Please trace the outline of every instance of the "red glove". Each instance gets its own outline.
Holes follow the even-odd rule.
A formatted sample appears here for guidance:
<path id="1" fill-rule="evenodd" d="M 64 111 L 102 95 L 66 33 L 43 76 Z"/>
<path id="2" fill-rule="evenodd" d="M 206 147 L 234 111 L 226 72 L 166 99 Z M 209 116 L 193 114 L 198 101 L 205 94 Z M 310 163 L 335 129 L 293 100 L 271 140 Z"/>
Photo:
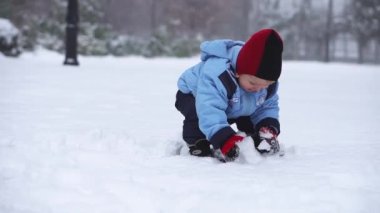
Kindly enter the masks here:
<path id="1" fill-rule="evenodd" d="M 222 162 L 227 162 L 234 161 L 239 155 L 239 147 L 235 144 L 245 139 L 241 136 L 237 135 L 233 135 L 228 139 L 226 141 L 222 146 L 221 148 L 214 151 L 213 156 Z"/>
<path id="2" fill-rule="evenodd" d="M 225 155 L 226 155 L 230 152 L 232 148 L 234 148 L 236 143 L 240 142 L 245 138 L 243 137 L 238 135 L 234 135 L 232 136 L 225 142 L 221 148 L 221 152 Z"/>

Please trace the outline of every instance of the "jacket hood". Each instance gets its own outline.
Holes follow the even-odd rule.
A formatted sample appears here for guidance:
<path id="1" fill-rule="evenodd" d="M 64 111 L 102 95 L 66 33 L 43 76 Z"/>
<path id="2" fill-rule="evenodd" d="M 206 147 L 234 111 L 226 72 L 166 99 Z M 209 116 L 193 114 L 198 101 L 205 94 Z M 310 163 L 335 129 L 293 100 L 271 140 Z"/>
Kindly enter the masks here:
<path id="1" fill-rule="evenodd" d="M 240 41 L 226 40 L 216 40 L 212 41 L 206 41 L 202 43 L 200 47 L 201 51 L 201 61 L 205 61 L 210 58 L 215 57 L 220 58 L 227 59 L 231 61 L 234 68 L 236 68 L 236 63 L 238 54 L 244 43 L 244 42 Z"/>

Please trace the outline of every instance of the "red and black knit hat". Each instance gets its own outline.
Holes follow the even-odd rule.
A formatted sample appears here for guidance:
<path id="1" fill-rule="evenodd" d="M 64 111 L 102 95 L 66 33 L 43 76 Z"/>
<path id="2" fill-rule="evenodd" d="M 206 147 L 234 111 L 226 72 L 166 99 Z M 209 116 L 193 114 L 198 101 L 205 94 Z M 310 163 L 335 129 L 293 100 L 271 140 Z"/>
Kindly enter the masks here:
<path id="1" fill-rule="evenodd" d="M 264 29 L 259 31 L 252 35 L 248 41 L 244 44 L 238 55 L 236 69 L 238 74 L 249 74 L 266 80 L 277 81 L 280 76 L 281 72 L 282 64 L 282 59 L 283 43 L 281 38 L 275 30 L 271 29 Z"/>

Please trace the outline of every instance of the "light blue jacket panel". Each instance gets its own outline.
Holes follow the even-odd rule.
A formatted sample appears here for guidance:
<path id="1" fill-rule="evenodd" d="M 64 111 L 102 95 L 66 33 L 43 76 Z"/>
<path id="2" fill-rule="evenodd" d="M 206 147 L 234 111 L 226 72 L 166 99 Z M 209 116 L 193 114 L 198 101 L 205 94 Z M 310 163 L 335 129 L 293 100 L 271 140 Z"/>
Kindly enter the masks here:
<path id="1" fill-rule="evenodd" d="M 205 69 L 203 67 L 207 61 L 211 58 L 218 59 L 216 63 L 216 67 L 211 68 L 214 69 L 220 68 L 222 72 L 223 71 L 232 64 L 234 70 L 236 65 L 237 56 L 244 42 L 240 41 L 226 40 L 216 40 L 214 41 L 206 41 L 202 43 L 200 47 L 201 51 L 201 62 L 190 68 L 185 71 L 180 77 L 178 81 L 178 87 L 182 92 L 187 94 L 191 93 L 196 96 L 196 91 L 199 77 L 201 72 L 204 72 Z M 212 72 L 212 70 L 208 70 L 207 72 Z"/>

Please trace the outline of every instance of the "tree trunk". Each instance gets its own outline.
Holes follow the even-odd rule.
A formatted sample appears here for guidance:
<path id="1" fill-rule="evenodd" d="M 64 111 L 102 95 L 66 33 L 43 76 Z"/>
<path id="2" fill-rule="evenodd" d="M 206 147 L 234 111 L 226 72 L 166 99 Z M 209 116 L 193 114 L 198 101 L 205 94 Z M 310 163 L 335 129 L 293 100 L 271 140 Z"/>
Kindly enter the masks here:
<path id="1" fill-rule="evenodd" d="M 250 31 L 250 19 L 251 5 L 252 7 L 251 1 L 253 0 L 245 0 L 243 1 L 242 16 L 242 26 L 240 38 L 241 39 L 245 41 L 249 37 L 251 32 Z"/>
<path id="2" fill-rule="evenodd" d="M 325 49 L 324 60 L 325 62 L 329 62 L 331 60 L 330 55 L 330 43 L 332 32 L 331 25 L 332 27 L 333 17 L 333 1 L 331 0 L 329 0 L 328 5 L 328 10 L 326 26 L 325 33 Z"/>
<path id="3" fill-rule="evenodd" d="M 375 45 L 375 61 L 376 63 L 380 63 L 380 40 L 376 40 Z"/>
<path id="4" fill-rule="evenodd" d="M 364 40 L 365 39 L 359 39 L 358 44 L 358 63 L 360 64 L 364 63 L 364 51 L 366 43 Z"/>
<path id="5" fill-rule="evenodd" d="M 342 39 L 343 47 L 343 58 L 346 59 L 344 60 L 349 59 L 348 48 L 348 35 L 346 34 L 344 34 Z"/>
<path id="6" fill-rule="evenodd" d="M 152 0 L 151 3 L 151 9 L 150 7 L 151 13 L 150 21 L 151 25 L 151 35 L 152 35 L 156 32 L 157 28 L 157 2 L 156 0 Z"/>

